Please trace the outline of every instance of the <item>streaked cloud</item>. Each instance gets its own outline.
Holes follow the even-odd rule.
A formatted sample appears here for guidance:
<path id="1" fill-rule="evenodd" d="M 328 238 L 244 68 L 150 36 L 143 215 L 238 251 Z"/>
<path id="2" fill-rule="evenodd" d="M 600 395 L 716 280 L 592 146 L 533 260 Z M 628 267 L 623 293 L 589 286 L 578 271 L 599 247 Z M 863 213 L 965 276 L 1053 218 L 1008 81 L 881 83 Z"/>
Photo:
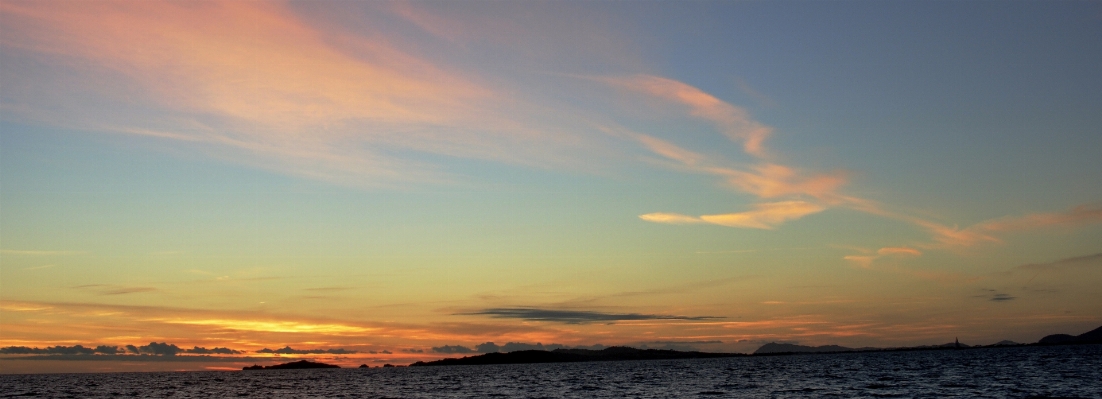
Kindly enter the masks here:
<path id="1" fill-rule="evenodd" d="M 655 223 L 688 224 L 708 223 L 732 227 L 772 229 L 783 222 L 826 210 L 827 206 L 844 203 L 846 198 L 836 192 L 848 181 L 846 172 L 823 173 L 807 171 L 774 162 L 763 162 L 743 167 L 733 167 L 729 161 L 710 157 L 651 135 L 620 128 L 604 128 L 608 133 L 634 140 L 653 153 L 675 163 L 676 167 L 689 172 L 716 176 L 728 187 L 761 199 L 789 199 L 785 201 L 754 204 L 754 210 L 739 213 L 692 216 L 670 212 L 657 212 L 640 215 L 641 219 Z M 773 129 L 750 118 L 747 112 L 689 85 L 666 78 L 644 75 L 630 77 L 600 78 L 595 79 L 634 92 L 687 106 L 690 115 L 710 120 L 716 125 L 718 130 L 732 140 L 743 143 L 743 151 L 758 158 L 767 157 L 763 142 Z"/>
<path id="2" fill-rule="evenodd" d="M 773 129 L 752 119 L 745 110 L 723 101 L 695 87 L 676 80 L 650 75 L 635 75 L 626 77 L 606 77 L 597 79 L 618 87 L 643 93 L 653 97 L 676 103 L 687 107 L 689 114 L 712 122 L 718 130 L 732 140 L 742 143 L 743 149 L 746 153 L 758 157 L 766 156 L 764 142 Z"/>
<path id="3" fill-rule="evenodd" d="M 792 220 L 823 211 L 825 207 L 815 204 L 802 201 L 787 201 L 783 202 L 756 204 L 754 210 L 740 213 L 712 215 L 704 215 L 699 218 L 709 223 L 731 227 L 743 227 L 765 229 L 772 229 L 786 221 Z"/>
<path id="4" fill-rule="evenodd" d="M 833 202 L 842 202 L 842 197 L 837 195 L 838 189 L 847 183 L 848 179 L 845 172 L 822 173 L 802 171 L 793 167 L 777 164 L 768 163 L 755 166 L 748 170 L 740 170 L 728 168 L 714 167 L 704 169 L 708 172 L 723 177 L 728 186 L 761 198 L 775 198 L 787 196 L 808 196 Z"/>
<path id="5" fill-rule="evenodd" d="M 864 249 L 858 249 L 864 254 L 856 255 L 847 255 L 842 258 L 865 268 L 869 268 L 876 260 L 887 257 L 904 257 L 921 256 L 922 252 L 916 249 L 905 247 L 883 247 L 874 252 Z"/>
<path id="6" fill-rule="evenodd" d="M 269 354 L 355 354 L 357 351 L 340 348 L 318 349 L 294 349 L 289 346 L 274 350 L 266 348 L 255 351 L 256 353 Z"/>
<path id="7" fill-rule="evenodd" d="M 122 295 L 127 294 L 148 292 L 157 291 L 157 288 L 149 287 L 125 287 L 123 288 L 111 289 L 103 291 L 99 294 L 104 295 Z"/>
<path id="8" fill-rule="evenodd" d="M 733 214 L 705 215 L 695 217 L 686 215 L 663 213 L 655 213 L 638 216 L 650 223 L 661 223 L 681 225 L 686 224 L 697 224 L 704 223 L 723 226 L 768 229 L 774 229 L 780 224 L 806 216 L 824 211 L 824 206 L 801 201 L 788 201 L 784 202 L 756 204 L 754 211 Z"/>
<path id="9" fill-rule="evenodd" d="M 1010 272 L 1020 271 L 1039 272 L 1055 272 L 1064 271 L 1088 267 L 1102 267 L 1102 253 L 1066 258 L 1050 262 L 1025 264 L 1012 268 Z"/>
<path id="10" fill-rule="evenodd" d="M 640 215 L 639 218 L 645 221 L 656 223 L 677 224 L 692 224 L 707 223 L 700 218 L 691 216 L 673 213 L 647 213 L 649 214 Z"/>
<path id="11" fill-rule="evenodd" d="M 51 256 L 70 255 L 81 254 L 84 252 L 78 251 L 66 251 L 44 250 L 24 250 L 4 249 L 0 249 L 0 255 L 9 255 L 32 256 Z"/>
<path id="12" fill-rule="evenodd" d="M 90 290 L 99 295 L 104 295 L 108 296 L 113 295 L 121 295 L 139 293 L 158 291 L 160 289 L 153 287 L 135 287 L 121 286 L 110 284 L 87 284 L 71 287 L 75 289 Z"/>
<path id="13" fill-rule="evenodd" d="M 881 256 L 898 255 L 920 256 L 923 253 L 920 251 L 912 248 L 906 247 L 884 247 L 877 250 L 877 254 Z"/>
<path id="14" fill-rule="evenodd" d="M 932 236 L 933 243 L 921 244 L 922 247 L 933 249 L 942 249 L 965 248 L 987 243 L 992 244 L 1001 243 L 1000 235 L 1059 227 L 1070 228 L 1091 224 L 1102 223 L 1102 204 L 1082 204 L 1063 212 L 1049 212 L 1033 213 L 1020 216 L 1010 216 L 984 221 L 965 228 L 950 226 L 920 218 L 880 211 L 878 214 L 906 221 L 927 230 Z"/>
<path id="15" fill-rule="evenodd" d="M 432 347 L 431 351 L 435 353 L 452 354 L 456 354 L 475 353 L 475 350 L 464 346 L 458 345 L 446 345 L 438 347 Z"/>
<path id="16" fill-rule="evenodd" d="M 1010 232 L 1031 230 L 1041 228 L 1061 226 L 1074 226 L 1095 223 L 1102 223 L 1102 204 L 1083 204 L 1062 212 L 1028 214 L 1020 217 L 1008 217 L 987 221 L 976 225 L 971 229 L 989 232 Z"/>
<path id="17" fill-rule="evenodd" d="M 470 74 L 424 59 L 389 40 L 386 32 L 369 31 L 352 34 L 300 18 L 282 3 L 255 2 L 156 3 L 125 1 L 85 3 L 4 2 L 3 45 L 7 50 L 67 69 L 65 75 L 101 84 L 57 85 L 50 78 L 34 80 L 19 65 L 6 66 L 4 110 L 12 119 L 174 140 L 221 159 L 339 184 L 377 186 L 413 181 L 449 182 L 456 178 L 422 156 L 406 156 L 415 153 L 487 160 L 509 164 L 573 169 L 601 158 L 578 162 L 596 146 L 573 126 L 552 125 L 533 126 L 532 117 L 547 119 L 550 108 L 525 101 Z M 404 7 L 381 8 L 370 14 L 379 19 Z M 123 95 L 110 87 L 129 87 Z"/>
<path id="18" fill-rule="evenodd" d="M 704 316 L 686 316 L 651 314 L 625 313 L 608 313 L 592 311 L 564 310 L 532 308 L 491 308 L 475 312 L 457 313 L 461 315 L 484 315 L 496 318 L 519 319 L 534 321 L 546 321 L 576 324 L 595 322 L 607 322 L 645 320 L 699 320 L 722 319 L 722 317 Z"/>
<path id="19" fill-rule="evenodd" d="M 224 319 L 158 319 L 154 321 L 170 324 L 181 324 L 216 327 L 222 329 L 248 331 L 296 333 L 337 334 L 360 333 L 371 332 L 373 328 L 340 324 L 328 324 L 288 321 L 270 320 L 272 321 L 258 320 Z"/>
<path id="20" fill-rule="evenodd" d="M 687 224 L 706 223 L 730 227 L 735 227 L 765 229 L 773 229 L 784 222 L 801 218 L 805 216 L 823 211 L 825 207 L 820 205 L 802 201 L 784 201 L 786 202 L 765 203 L 756 204 L 754 210 L 737 213 L 709 215 L 704 215 L 696 217 L 672 213 L 653 213 L 641 215 L 640 219 L 650 222 L 674 224 Z"/>
<path id="21" fill-rule="evenodd" d="M 52 309 L 53 306 L 43 304 L 27 302 L 7 301 L 0 301 L 0 309 L 7 311 L 25 312 L 30 311 L 38 311 Z"/>
<path id="22" fill-rule="evenodd" d="M 1009 294 L 1003 293 L 993 289 L 985 289 L 983 294 L 973 296 L 976 298 L 980 298 L 985 299 L 989 301 L 996 302 L 1004 302 L 1014 300 L 1018 298 Z"/>
<path id="23" fill-rule="evenodd" d="M 942 250 L 1002 242 L 998 236 L 1009 232 L 1033 230 L 1046 227 L 1083 225 L 1102 221 L 1102 206 L 1095 204 L 1079 205 L 1065 212 L 1028 214 L 1024 216 L 994 219 L 965 228 L 944 224 L 925 218 L 888 210 L 885 206 L 875 201 L 843 194 L 839 191 L 848 181 L 848 173 L 843 171 L 821 172 L 801 170 L 795 167 L 767 161 L 744 167 L 733 167 L 729 161 L 712 158 L 651 135 L 620 129 L 605 129 L 615 134 L 633 139 L 656 155 L 673 162 L 682 170 L 719 177 L 727 186 L 760 199 L 785 198 L 789 201 L 755 204 L 755 210 L 738 213 L 695 216 L 672 212 L 654 212 L 638 216 L 644 221 L 671 224 L 714 224 L 735 227 L 772 229 L 784 222 L 822 211 L 830 207 L 840 206 L 909 223 L 928 232 L 933 242 L 912 244 L 917 248 Z M 710 120 L 730 139 L 743 143 L 743 151 L 760 158 L 765 156 L 763 142 L 772 130 L 766 126 L 751 119 L 745 110 L 731 105 L 697 88 L 670 79 L 644 75 L 596 79 L 620 88 L 683 105 L 690 115 Z M 866 268 L 883 257 L 920 256 L 922 252 L 916 248 L 897 246 L 882 248 L 874 253 L 849 255 L 844 258 Z"/>

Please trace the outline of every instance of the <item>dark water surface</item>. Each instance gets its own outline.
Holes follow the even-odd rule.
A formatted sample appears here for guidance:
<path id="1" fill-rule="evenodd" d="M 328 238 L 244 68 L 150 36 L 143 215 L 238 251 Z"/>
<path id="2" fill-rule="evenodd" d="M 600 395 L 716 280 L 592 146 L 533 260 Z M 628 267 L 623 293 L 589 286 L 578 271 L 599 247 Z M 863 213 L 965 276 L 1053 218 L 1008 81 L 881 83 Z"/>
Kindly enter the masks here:
<path id="1" fill-rule="evenodd" d="M 55 398 L 138 397 L 204 398 L 213 397 L 316 398 L 661 398 L 679 397 L 798 398 L 869 397 L 939 398 L 948 397 L 991 398 L 1065 397 L 1102 398 L 1102 345 L 1002 348 L 960 350 L 679 360 L 372 369 L 304 370 L 283 370 L 240 372 L 192 372 L 0 375 L 0 397 L 50 397 Z"/>

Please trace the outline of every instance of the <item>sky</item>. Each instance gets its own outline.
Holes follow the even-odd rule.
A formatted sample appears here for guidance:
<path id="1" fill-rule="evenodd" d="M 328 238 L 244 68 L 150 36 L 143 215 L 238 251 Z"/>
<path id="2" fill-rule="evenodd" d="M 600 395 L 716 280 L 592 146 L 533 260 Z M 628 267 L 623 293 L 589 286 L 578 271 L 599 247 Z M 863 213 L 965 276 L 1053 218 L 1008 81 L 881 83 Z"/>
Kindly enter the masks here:
<path id="1" fill-rule="evenodd" d="M 3 0 L 0 4 L 0 349 L 0 372 L 240 369 L 240 365 L 304 357 L 344 365 L 400 363 L 508 349 L 613 346 L 750 353 L 767 342 L 882 347 L 961 343 L 1032 342 L 1052 333 L 1080 334 L 1102 323 L 1102 2 L 939 2 L 807 1 L 668 2 L 56 1 Z M 87 356 L 72 347 L 106 348 Z"/>

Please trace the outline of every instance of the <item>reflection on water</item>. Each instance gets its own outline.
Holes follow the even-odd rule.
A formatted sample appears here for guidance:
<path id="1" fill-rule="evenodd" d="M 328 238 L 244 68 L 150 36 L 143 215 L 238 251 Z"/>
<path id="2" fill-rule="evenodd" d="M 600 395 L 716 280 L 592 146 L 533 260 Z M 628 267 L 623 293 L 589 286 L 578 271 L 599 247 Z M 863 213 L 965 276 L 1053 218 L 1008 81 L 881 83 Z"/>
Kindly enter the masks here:
<path id="1" fill-rule="evenodd" d="M 1028 398 L 1059 397 L 1102 398 L 1102 345 L 1055 347 L 996 348 L 973 350 L 819 355 L 683 360 L 374 369 L 292 370 L 241 372 L 208 372 L 8 375 L 0 376 L 0 397 L 161 397 L 184 398 L 230 397 L 316 398 L 603 398 L 736 397 L 740 398 L 875 397 L 935 398 L 950 397 L 987 398 Z"/>

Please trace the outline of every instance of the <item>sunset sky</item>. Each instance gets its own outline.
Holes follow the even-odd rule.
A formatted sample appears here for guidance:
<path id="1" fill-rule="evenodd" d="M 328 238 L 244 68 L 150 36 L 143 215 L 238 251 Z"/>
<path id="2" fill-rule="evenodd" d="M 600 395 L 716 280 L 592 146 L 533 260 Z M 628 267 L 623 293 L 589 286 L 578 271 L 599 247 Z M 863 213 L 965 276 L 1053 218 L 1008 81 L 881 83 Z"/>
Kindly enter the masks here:
<path id="1" fill-rule="evenodd" d="M 0 372 L 241 368 L 279 347 L 330 352 L 305 356 L 343 365 L 395 363 L 476 354 L 480 344 L 606 345 L 748 352 L 768 342 L 886 347 L 949 343 L 1033 342 L 1050 333 L 1082 334 L 1102 324 L 1102 3 L 1095 1 L 924 2 L 820 1 L 718 2 L 272 2 L 4 1 L 0 2 L 0 347 L 176 345 L 183 349 L 221 347 L 243 352 L 215 360 L 167 355 L 150 359 L 24 360 L 0 354 Z"/>

